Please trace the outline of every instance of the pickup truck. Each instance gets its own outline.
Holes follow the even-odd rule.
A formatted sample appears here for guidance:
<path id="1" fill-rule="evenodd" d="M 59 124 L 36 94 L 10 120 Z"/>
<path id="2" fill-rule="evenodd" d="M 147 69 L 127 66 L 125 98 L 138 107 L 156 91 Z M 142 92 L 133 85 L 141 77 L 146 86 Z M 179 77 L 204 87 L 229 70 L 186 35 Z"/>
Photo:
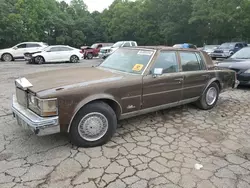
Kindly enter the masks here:
<path id="1" fill-rule="evenodd" d="M 160 110 L 190 103 L 195 103 L 201 110 L 209 110 L 216 106 L 220 92 L 237 87 L 239 83 L 236 78 L 236 73 L 231 70 L 219 70 L 214 66 L 213 62 L 206 52 L 199 51 L 194 49 L 184 49 L 161 47 L 134 47 L 130 48 L 121 48 L 117 50 L 99 66 L 88 68 L 81 68 L 77 67 L 73 68 L 36 73 L 19 78 L 15 81 L 16 89 L 16 93 L 13 97 L 12 107 L 13 113 L 17 120 L 18 124 L 27 129 L 29 129 L 39 136 L 58 133 L 68 133 L 72 143 L 81 147 L 93 147 L 105 144 L 111 139 L 115 132 L 117 127 L 117 121 L 124 119 Z"/>
<path id="2" fill-rule="evenodd" d="M 82 52 L 84 55 L 84 59 L 93 59 L 93 57 L 98 57 L 99 53 L 101 48 L 104 47 L 112 46 L 114 44 L 112 43 L 98 43 L 94 44 L 91 46 L 90 47 L 86 46 L 81 47 Z"/>

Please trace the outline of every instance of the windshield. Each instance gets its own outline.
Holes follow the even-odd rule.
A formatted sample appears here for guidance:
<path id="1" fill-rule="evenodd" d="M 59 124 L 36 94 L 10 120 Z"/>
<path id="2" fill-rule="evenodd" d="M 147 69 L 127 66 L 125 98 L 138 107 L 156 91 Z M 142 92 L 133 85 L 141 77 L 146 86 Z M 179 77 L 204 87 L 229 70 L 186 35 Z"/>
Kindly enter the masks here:
<path id="1" fill-rule="evenodd" d="M 97 48 L 98 44 L 94 44 L 90 47 L 93 48 Z"/>
<path id="2" fill-rule="evenodd" d="M 123 42 L 119 42 L 115 43 L 112 47 L 117 48 L 122 46 Z"/>
<path id="3" fill-rule="evenodd" d="M 104 61 L 100 66 L 101 67 L 119 71 L 124 72 L 137 74 L 141 74 L 149 62 L 154 52 L 153 50 L 149 50 L 145 49 L 141 50 L 142 49 L 127 49 L 124 48 L 120 49 L 115 52 Z"/>
<path id="4" fill-rule="evenodd" d="M 240 50 L 230 57 L 233 59 L 250 59 L 250 47 L 245 47 L 247 48 L 244 48 Z"/>
<path id="5" fill-rule="evenodd" d="M 231 43 L 226 43 L 222 44 L 219 48 L 222 49 L 230 49 L 234 48 L 235 44 Z"/>

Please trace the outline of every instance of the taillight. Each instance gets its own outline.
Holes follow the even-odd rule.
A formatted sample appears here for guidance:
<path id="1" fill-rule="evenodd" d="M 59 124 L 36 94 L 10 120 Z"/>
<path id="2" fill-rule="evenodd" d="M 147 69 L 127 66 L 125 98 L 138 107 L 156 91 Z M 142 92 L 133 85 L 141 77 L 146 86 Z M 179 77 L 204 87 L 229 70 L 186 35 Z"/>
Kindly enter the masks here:
<path id="1" fill-rule="evenodd" d="M 83 54 L 84 53 L 82 49 L 81 51 L 79 52 Z"/>

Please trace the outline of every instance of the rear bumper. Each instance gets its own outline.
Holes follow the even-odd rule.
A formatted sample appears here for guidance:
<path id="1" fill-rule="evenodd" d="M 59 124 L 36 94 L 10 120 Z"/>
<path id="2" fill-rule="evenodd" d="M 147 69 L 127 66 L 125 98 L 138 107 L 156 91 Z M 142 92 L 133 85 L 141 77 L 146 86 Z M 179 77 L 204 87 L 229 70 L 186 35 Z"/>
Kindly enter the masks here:
<path id="1" fill-rule="evenodd" d="M 19 125 L 25 129 L 28 129 L 35 133 L 36 135 L 40 136 L 49 135 L 57 133 L 61 132 L 60 131 L 59 119 L 58 116 L 52 117 L 43 117 L 39 116 L 17 102 L 16 96 L 14 94 L 12 104 L 12 109 L 14 117 L 16 118 Z"/>

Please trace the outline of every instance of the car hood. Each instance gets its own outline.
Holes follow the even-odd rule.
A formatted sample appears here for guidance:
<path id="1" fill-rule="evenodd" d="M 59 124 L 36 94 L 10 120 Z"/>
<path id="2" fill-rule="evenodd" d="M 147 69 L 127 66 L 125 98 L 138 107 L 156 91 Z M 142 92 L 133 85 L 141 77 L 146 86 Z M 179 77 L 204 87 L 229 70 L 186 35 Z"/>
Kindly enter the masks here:
<path id="1" fill-rule="evenodd" d="M 4 52 L 12 50 L 12 48 L 8 48 L 4 49 L 0 49 L 0 52 Z"/>
<path id="2" fill-rule="evenodd" d="M 86 86 L 91 84 L 95 84 L 105 82 L 110 82 L 122 79 L 123 75 L 121 72 L 121 74 L 100 68 L 93 67 L 91 68 L 76 68 L 64 69 L 49 71 L 41 72 L 28 75 L 24 76 L 33 86 L 28 89 L 35 93 L 39 93 L 43 92 L 49 94 L 52 92 L 61 91 L 65 89 L 70 89 L 76 87 L 81 87 Z"/>
<path id="3" fill-rule="evenodd" d="M 105 46 L 107 47 L 102 47 L 101 50 L 105 50 L 110 49 L 113 47 L 111 46 Z"/>
<path id="4" fill-rule="evenodd" d="M 218 63 L 218 65 L 216 66 L 220 67 L 234 69 L 234 68 L 237 69 L 241 69 L 245 70 L 246 69 L 250 69 L 250 59 L 232 59 L 228 58 L 230 59 L 225 60 L 222 62 Z"/>

